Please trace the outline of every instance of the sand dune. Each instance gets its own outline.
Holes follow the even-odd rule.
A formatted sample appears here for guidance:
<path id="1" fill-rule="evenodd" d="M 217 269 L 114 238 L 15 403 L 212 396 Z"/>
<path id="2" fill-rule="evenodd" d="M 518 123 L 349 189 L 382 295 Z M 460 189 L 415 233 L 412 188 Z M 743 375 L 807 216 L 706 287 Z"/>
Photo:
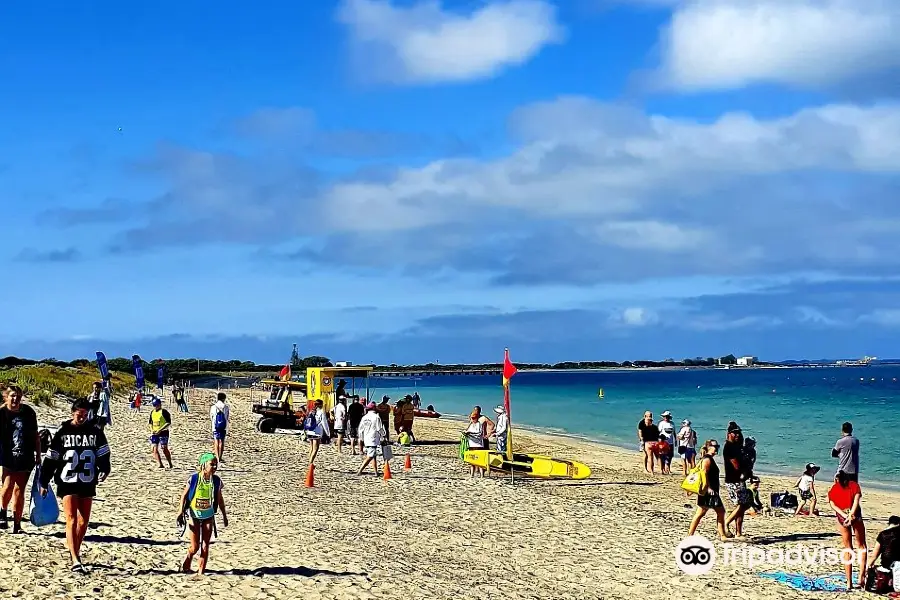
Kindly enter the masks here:
<path id="1" fill-rule="evenodd" d="M 233 425 L 221 474 L 231 522 L 212 547 L 209 576 L 202 578 L 175 573 L 186 549 L 175 528 L 177 501 L 198 455 L 210 447 L 207 410 L 216 392 L 198 389 L 190 400 L 193 412 L 184 416 L 170 407 L 174 421 L 171 441 L 175 471 L 159 470 L 150 459 L 146 424 L 149 408 L 132 415 L 121 400 L 114 407 L 114 426 L 107 430 L 113 450 L 113 473 L 101 489 L 82 558 L 95 568 L 89 576 L 70 574 L 61 524 L 38 530 L 26 525 L 27 536 L 0 535 L 0 554 L 6 567 L 0 579 L 1 597 L 183 598 L 190 597 L 343 599 L 358 598 L 633 598 L 657 593 L 690 597 L 788 598 L 808 596 L 762 579 L 744 567 L 719 568 L 704 577 L 683 576 L 674 564 L 674 547 L 686 534 L 690 512 L 678 487 L 681 477 L 649 477 L 640 472 L 638 453 L 517 431 L 516 449 L 577 458 L 593 467 L 593 477 L 583 482 L 510 481 L 506 478 L 471 479 L 455 454 L 461 424 L 450 421 L 416 421 L 418 439 L 450 443 L 419 446 L 412 451 L 413 471 L 404 474 L 402 454 L 392 462 L 394 478 L 389 483 L 372 475 L 357 478 L 358 457 L 340 456 L 325 446 L 319 455 L 315 489 L 304 488 L 306 446 L 292 434 L 257 434 L 246 391 L 231 393 Z M 756 517 L 748 520 L 746 531 L 768 547 L 781 547 L 794 535 L 809 544 L 835 545 L 834 518 L 804 519 Z M 897 495 L 865 490 L 864 508 L 872 542 L 891 512 L 900 512 Z M 65 406 L 55 410 L 39 409 L 41 422 L 55 422 L 65 417 Z M 808 574 L 837 572 L 834 567 L 805 565 L 794 569 Z M 763 497 L 794 482 L 765 480 Z M 711 515 L 700 532 L 712 538 L 714 524 Z"/>

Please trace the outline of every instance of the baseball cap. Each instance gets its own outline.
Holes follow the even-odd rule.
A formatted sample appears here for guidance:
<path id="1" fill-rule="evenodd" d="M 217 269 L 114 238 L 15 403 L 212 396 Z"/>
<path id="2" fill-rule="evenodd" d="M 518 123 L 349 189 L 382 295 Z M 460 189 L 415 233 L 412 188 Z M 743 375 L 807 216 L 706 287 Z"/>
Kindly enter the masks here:
<path id="1" fill-rule="evenodd" d="M 156 397 L 154 397 L 152 401 L 152 405 L 155 406 L 159 406 L 161 405 L 161 401 L 160 398 Z"/>
<path id="2" fill-rule="evenodd" d="M 691 425 L 691 421 L 689 419 L 685 419 L 682 421 L 682 425 L 689 426 Z"/>
<path id="3" fill-rule="evenodd" d="M 736 422 L 732 421 L 731 421 L 728 426 L 727 432 L 729 433 L 733 433 L 740 432 L 742 431 L 740 427 Z"/>

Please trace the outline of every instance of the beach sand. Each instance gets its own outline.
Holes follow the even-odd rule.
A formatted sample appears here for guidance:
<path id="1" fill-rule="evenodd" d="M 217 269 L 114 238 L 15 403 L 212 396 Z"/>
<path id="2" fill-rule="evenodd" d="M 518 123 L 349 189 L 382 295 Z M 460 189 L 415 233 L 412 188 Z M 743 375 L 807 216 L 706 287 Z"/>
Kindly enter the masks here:
<path id="1" fill-rule="evenodd" d="M 315 488 L 304 488 L 307 447 L 292 433 L 256 433 L 247 390 L 229 392 L 232 418 L 224 464 L 220 470 L 230 522 L 211 549 L 210 574 L 203 578 L 177 573 L 187 542 L 178 539 L 175 521 L 179 497 L 200 453 L 211 448 L 208 413 L 215 390 L 194 390 L 189 400 L 193 413 L 181 414 L 167 401 L 173 420 L 171 442 L 175 471 L 159 470 L 151 460 L 147 438 L 148 405 L 139 413 L 130 413 L 124 400 L 116 400 L 109 435 L 114 473 L 100 487 L 82 557 L 95 568 L 89 576 L 70 574 L 62 524 L 40 529 L 25 525 L 27 535 L 12 536 L 0 531 L 0 555 L 5 566 L 0 581 L 0 597 L 173 599 L 190 597 L 259 599 L 268 598 L 340 599 L 363 598 L 632 598 L 650 595 L 768 599 L 812 596 L 757 577 L 763 567 L 718 566 L 707 576 L 682 575 L 674 563 L 674 548 L 686 534 L 694 504 L 679 489 L 681 477 L 643 475 L 638 453 L 567 438 L 515 431 L 515 449 L 577 459 L 592 467 L 592 477 L 582 482 L 515 481 L 502 476 L 472 480 L 456 456 L 461 423 L 448 420 L 416 420 L 417 439 L 435 443 L 412 449 L 412 472 L 404 473 L 401 451 L 392 462 L 393 480 L 386 482 L 372 475 L 356 477 L 360 457 L 336 454 L 333 446 L 322 447 L 317 463 Z M 823 518 L 749 517 L 744 528 L 765 549 L 786 547 L 793 540 L 836 548 L 835 520 L 823 504 L 832 465 L 826 464 L 818 486 Z M 866 490 L 863 502 L 870 546 L 892 512 L 900 512 L 900 498 L 892 493 Z M 40 422 L 56 424 L 67 415 L 65 404 L 55 409 L 38 408 Z M 841 572 L 840 566 L 804 565 L 784 568 L 809 575 Z M 761 496 L 792 487 L 793 481 L 765 477 Z M 709 514 L 697 533 L 714 537 L 714 517 Z"/>

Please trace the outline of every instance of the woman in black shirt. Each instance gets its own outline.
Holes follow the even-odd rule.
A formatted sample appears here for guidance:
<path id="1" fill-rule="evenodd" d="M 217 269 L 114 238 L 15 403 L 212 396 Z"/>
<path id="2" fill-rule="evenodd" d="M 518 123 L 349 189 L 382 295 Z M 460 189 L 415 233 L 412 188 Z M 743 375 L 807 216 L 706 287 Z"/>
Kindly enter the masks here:
<path id="1" fill-rule="evenodd" d="M 72 405 L 72 419 L 62 423 L 54 435 L 42 466 L 40 480 L 41 494 L 45 497 L 51 478 L 57 483 L 57 495 L 61 498 L 66 518 L 66 534 L 67 546 L 73 562 L 72 571 L 86 573 L 80 558 L 81 546 L 88 526 L 97 484 L 104 482 L 110 471 L 110 450 L 104 433 L 88 418 L 90 406 L 86 400 L 80 400 Z"/>
<path id="2" fill-rule="evenodd" d="M 700 491 L 697 501 L 697 509 L 691 522 L 688 535 L 693 537 L 700 522 L 709 509 L 713 509 L 716 513 L 717 529 L 720 541 L 732 536 L 725 530 L 725 510 L 719 494 L 720 486 L 719 476 L 720 472 L 714 458 L 719 448 L 718 441 L 710 439 L 706 441 L 700 452 L 701 454 L 698 466 L 705 474 L 706 487 Z"/>
<path id="3" fill-rule="evenodd" d="M 11 501 L 13 502 L 13 533 L 21 533 L 21 523 L 25 497 L 24 490 L 32 470 L 35 466 L 40 464 L 41 451 L 36 414 L 32 408 L 22 403 L 22 390 L 18 386 L 10 385 L 3 392 L 4 405 L 0 410 L 0 464 L 2 464 L 2 511 L 0 511 L 0 529 L 8 528 L 7 509 Z"/>

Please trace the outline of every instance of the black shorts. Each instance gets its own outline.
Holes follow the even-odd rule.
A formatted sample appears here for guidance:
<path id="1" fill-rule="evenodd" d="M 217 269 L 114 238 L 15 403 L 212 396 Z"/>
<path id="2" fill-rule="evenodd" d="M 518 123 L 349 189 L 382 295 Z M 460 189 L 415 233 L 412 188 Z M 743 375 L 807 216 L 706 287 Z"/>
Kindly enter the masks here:
<path id="1" fill-rule="evenodd" d="M 348 428 L 348 437 L 352 439 L 357 439 L 358 437 L 358 424 L 354 425 L 351 424 Z"/>
<path id="2" fill-rule="evenodd" d="M 33 459 L 30 462 L 26 461 L 3 461 L 0 465 L 5 472 L 28 475 L 29 475 L 35 467 Z"/>
<path id="3" fill-rule="evenodd" d="M 800 491 L 800 498 L 803 500 L 807 500 L 812 499 L 813 495 L 811 491 L 807 490 L 808 491 Z"/>
<path id="4" fill-rule="evenodd" d="M 72 484 L 59 483 L 57 486 L 57 497 L 62 498 L 72 495 L 84 498 L 92 498 L 96 496 L 96 483 L 90 484 L 80 482 Z"/>
<path id="5" fill-rule="evenodd" d="M 724 507 L 721 498 L 717 493 L 710 491 L 711 492 L 703 495 L 698 495 L 697 502 L 697 506 L 703 508 L 710 508 L 714 509 L 720 507 Z"/>

